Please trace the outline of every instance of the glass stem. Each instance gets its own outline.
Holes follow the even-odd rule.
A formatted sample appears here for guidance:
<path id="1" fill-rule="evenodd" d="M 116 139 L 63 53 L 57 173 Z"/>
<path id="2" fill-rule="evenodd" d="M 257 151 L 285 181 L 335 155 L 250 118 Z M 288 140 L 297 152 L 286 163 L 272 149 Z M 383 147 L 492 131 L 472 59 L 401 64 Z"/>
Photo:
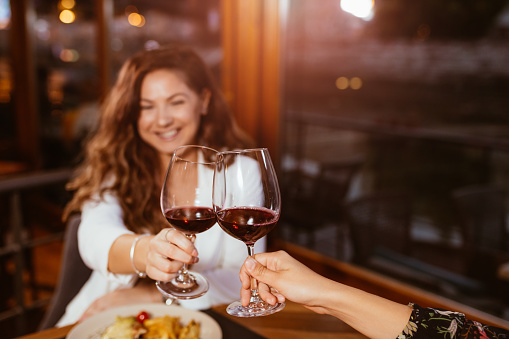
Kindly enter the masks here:
<path id="1" fill-rule="evenodd" d="M 178 275 L 175 279 L 177 282 L 187 284 L 193 284 L 194 280 L 192 276 L 188 273 L 188 264 L 184 263 L 182 268 L 179 270 Z M 196 236 L 193 234 L 186 234 L 186 237 L 194 243 Z"/>
<path id="2" fill-rule="evenodd" d="M 251 302 L 259 302 L 260 300 L 258 292 L 258 282 L 255 278 L 251 278 Z M 245 244 L 247 245 L 248 253 L 249 256 L 254 256 L 254 244 Z"/>

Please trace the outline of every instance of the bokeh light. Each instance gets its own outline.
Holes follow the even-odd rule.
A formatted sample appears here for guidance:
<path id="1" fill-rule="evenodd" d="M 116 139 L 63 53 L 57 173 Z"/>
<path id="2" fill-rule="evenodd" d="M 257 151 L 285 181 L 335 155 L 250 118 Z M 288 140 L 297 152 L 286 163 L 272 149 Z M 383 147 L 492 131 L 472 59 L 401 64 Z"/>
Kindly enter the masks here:
<path id="1" fill-rule="evenodd" d="M 336 79 L 336 87 L 341 90 L 344 90 L 348 88 L 349 86 L 349 79 L 345 77 L 340 77 Z"/>
<path id="2" fill-rule="evenodd" d="M 128 16 L 132 13 L 139 13 L 138 8 L 133 5 L 128 5 L 125 9 L 125 15 Z"/>
<path id="3" fill-rule="evenodd" d="M 75 18 L 75 15 L 73 11 L 67 9 L 60 12 L 59 18 L 61 21 L 62 22 L 68 24 L 74 22 Z"/>
<path id="4" fill-rule="evenodd" d="M 343 76 L 337 78 L 335 83 L 336 87 L 340 90 L 345 90 L 349 88 L 353 90 L 357 90 L 361 89 L 363 85 L 363 80 L 359 77 L 353 77 L 349 79 L 349 78 Z"/>
<path id="5" fill-rule="evenodd" d="M 354 77 L 350 79 L 350 87 L 354 90 L 359 90 L 363 85 L 362 79 L 358 77 Z"/>
<path id="6" fill-rule="evenodd" d="M 61 0 L 61 6 L 65 9 L 70 9 L 74 8 L 75 4 L 75 0 Z"/>
<path id="7" fill-rule="evenodd" d="M 76 50 L 72 49 L 63 49 L 60 53 L 60 59 L 64 62 L 74 62 L 78 61 L 79 57 L 79 53 Z"/>
<path id="8" fill-rule="evenodd" d="M 340 6 L 342 10 L 360 18 L 367 20 L 370 20 L 373 16 L 374 0 L 341 0 Z"/>
<path id="9" fill-rule="evenodd" d="M 145 20 L 144 16 L 138 13 L 131 13 L 130 15 L 129 13 L 128 20 L 129 24 L 136 27 L 140 27 L 144 26 L 145 22 Z"/>

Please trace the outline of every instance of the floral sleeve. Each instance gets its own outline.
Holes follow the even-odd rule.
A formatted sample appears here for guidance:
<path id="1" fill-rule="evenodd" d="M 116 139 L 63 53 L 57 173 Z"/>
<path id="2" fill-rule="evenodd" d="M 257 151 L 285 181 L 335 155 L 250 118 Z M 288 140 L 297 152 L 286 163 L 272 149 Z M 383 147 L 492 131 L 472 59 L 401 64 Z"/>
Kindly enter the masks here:
<path id="1" fill-rule="evenodd" d="M 451 339 L 456 338 L 460 339 L 481 338 L 500 338 L 509 339 L 509 330 L 481 324 L 481 323 L 467 319 L 463 313 L 456 312 L 433 308 L 423 308 L 410 302 L 409 306 L 413 308 L 409 321 L 403 331 L 396 339 L 422 339 L 438 338 Z"/>

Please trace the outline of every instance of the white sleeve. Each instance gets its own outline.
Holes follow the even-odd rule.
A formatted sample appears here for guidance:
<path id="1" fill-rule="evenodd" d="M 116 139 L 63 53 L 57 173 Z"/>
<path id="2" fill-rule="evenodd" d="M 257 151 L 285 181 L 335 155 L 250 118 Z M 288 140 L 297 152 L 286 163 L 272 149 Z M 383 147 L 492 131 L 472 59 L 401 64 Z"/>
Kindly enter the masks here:
<path id="1" fill-rule="evenodd" d="M 84 204 L 81 217 L 81 222 L 78 231 L 78 243 L 80 254 L 85 264 L 90 268 L 102 274 L 106 279 L 116 281 L 120 283 L 127 284 L 131 282 L 136 276 L 135 274 L 113 274 L 108 271 L 108 258 L 110 249 L 114 241 L 123 234 L 133 234 L 124 224 L 123 219 L 123 213 L 116 197 L 107 193 L 102 201 L 90 201 Z"/>

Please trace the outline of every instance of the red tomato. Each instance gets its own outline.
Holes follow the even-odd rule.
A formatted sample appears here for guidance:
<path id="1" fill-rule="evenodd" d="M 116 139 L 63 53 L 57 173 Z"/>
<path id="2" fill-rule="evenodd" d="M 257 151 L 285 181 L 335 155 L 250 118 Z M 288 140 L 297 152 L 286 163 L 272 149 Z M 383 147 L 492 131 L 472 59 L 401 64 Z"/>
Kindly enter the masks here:
<path id="1" fill-rule="evenodd" d="M 143 311 L 142 311 L 137 315 L 136 319 L 139 323 L 143 324 L 144 321 L 150 318 L 149 317 L 149 316 L 147 312 Z"/>

